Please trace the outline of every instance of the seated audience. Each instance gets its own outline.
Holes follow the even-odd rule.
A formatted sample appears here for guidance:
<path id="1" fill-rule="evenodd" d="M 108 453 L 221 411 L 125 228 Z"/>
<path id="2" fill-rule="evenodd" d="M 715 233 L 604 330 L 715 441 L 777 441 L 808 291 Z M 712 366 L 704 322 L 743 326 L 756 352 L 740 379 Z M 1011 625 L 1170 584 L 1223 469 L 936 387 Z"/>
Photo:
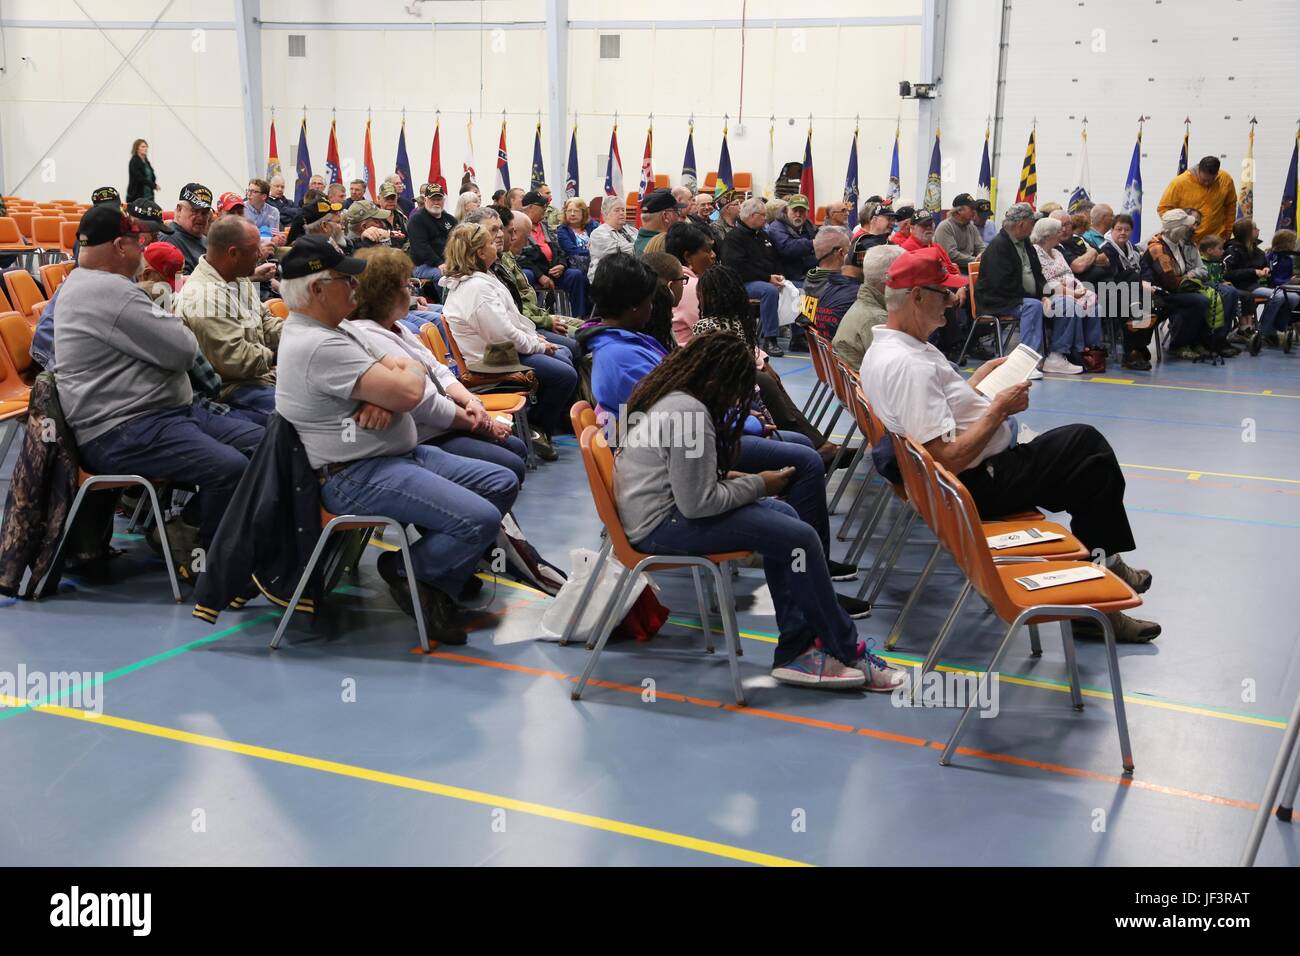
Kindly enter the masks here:
<path id="1" fill-rule="evenodd" d="M 755 384 L 751 350 L 734 337 L 714 334 L 696 340 L 650 372 L 629 398 L 628 412 L 643 413 L 617 456 L 614 478 L 615 498 L 628 537 L 637 548 L 659 554 L 702 554 L 731 549 L 757 551 L 764 556 L 764 572 L 773 600 L 780 634 L 774 656 L 772 676 L 785 683 L 831 689 L 893 690 L 905 677 L 859 643 L 854 622 L 837 603 L 823 541 L 790 504 L 769 497 L 786 491 L 792 469 L 772 469 L 746 475 L 736 471 L 743 411 Z M 674 424 L 688 419 L 705 425 L 701 442 L 688 442 Z M 806 560 L 792 565 L 790 554 L 804 555 Z"/>
<path id="2" fill-rule="evenodd" d="M 1265 307 L 1261 323 L 1266 343 L 1271 347 L 1279 347 L 1280 337 L 1288 335 L 1295 320 L 1295 311 L 1300 304 L 1300 294 L 1293 288 L 1297 237 L 1295 230 L 1281 228 L 1273 234 L 1267 259 L 1270 270 L 1268 281 L 1273 290 L 1272 295 Z"/>
<path id="3" fill-rule="evenodd" d="M 684 212 L 684 208 L 669 189 L 654 189 L 645 197 L 641 207 L 641 225 L 637 232 L 633 247 L 633 254 L 638 255 L 644 252 L 647 244 L 658 235 L 665 233 L 680 214 Z M 619 197 L 611 197 L 616 205 Z"/>
<path id="4" fill-rule="evenodd" d="M 518 356 L 518 363 L 534 372 L 538 381 L 536 404 L 530 419 L 539 433 L 536 452 L 547 461 L 557 458 L 550 438 L 564 429 L 578 380 L 569 349 L 549 342 L 518 309 L 504 283 L 490 272 L 499 255 L 491 230 L 478 223 L 457 225 L 448 239 L 441 286 L 447 291 L 442 320 L 455 339 L 470 370 L 483 369 L 484 354 L 490 346 L 508 345 Z M 489 369 L 509 372 L 512 368 Z"/>
<path id="5" fill-rule="evenodd" d="M 1155 328 L 1155 321 L 1150 310 L 1151 284 L 1141 277 L 1141 252 L 1130 242 L 1133 223 L 1130 214 L 1107 215 L 1111 223 L 1099 248 L 1106 254 L 1108 275 L 1098 288 L 1099 298 L 1115 310 L 1112 317 L 1121 320 L 1123 353 L 1122 367 L 1146 372 L 1151 369 L 1150 341 Z M 1108 208 L 1099 203 L 1093 210 Z M 1094 226 L 1103 222 L 1094 216 Z"/>
<path id="6" fill-rule="evenodd" d="M 1232 239 L 1226 244 L 1223 265 L 1225 278 L 1240 292 L 1240 299 L 1253 317 L 1260 302 L 1265 304 L 1259 319 L 1258 328 L 1268 346 L 1275 349 L 1280 346 L 1280 333 L 1285 333 L 1291 322 L 1291 311 L 1287 306 L 1287 293 L 1275 293 L 1272 287 L 1272 269 L 1267 255 L 1260 246 L 1258 228 L 1251 219 L 1239 219 L 1232 226 Z"/>
<path id="7" fill-rule="evenodd" d="M 970 263 L 978 261 L 985 247 L 979 227 L 975 225 L 976 211 L 976 200 L 968 193 L 962 193 L 954 198 L 949 215 L 934 229 L 934 241 L 945 253 L 953 264 L 963 273 L 969 273 Z"/>
<path id="8" fill-rule="evenodd" d="M 826 269 L 827 273 L 820 287 L 816 291 L 817 303 L 814 320 L 817 330 L 828 343 L 833 339 L 844 316 L 855 300 L 861 286 L 861 279 L 844 274 L 843 270 L 850 247 L 849 233 L 846 229 L 836 226 L 824 226 L 818 233 L 814 243 L 814 251 L 819 269 Z M 809 295 L 814 294 L 808 289 L 812 285 L 811 280 L 805 283 L 805 292 Z"/>
<path id="9" fill-rule="evenodd" d="M 845 229 L 847 235 L 850 206 L 848 202 L 840 200 L 829 203 L 825 208 L 825 217 L 823 225 Z"/>
<path id="10" fill-rule="evenodd" d="M 348 185 L 348 195 L 342 204 L 346 210 L 353 202 L 366 198 L 367 188 L 367 182 L 363 179 L 354 179 Z"/>
<path id="11" fill-rule="evenodd" d="M 785 280 L 775 249 L 766 231 L 766 208 L 762 198 L 752 197 L 742 203 L 738 225 L 727 234 L 720 251 L 721 261 L 739 275 L 749 295 L 759 300 L 760 316 L 760 345 L 770 355 L 778 358 L 785 354 L 776 341 L 780 331 L 778 311 L 779 296 Z"/>
<path id="12" fill-rule="evenodd" d="M 329 202 L 334 203 L 343 204 L 347 198 L 347 188 L 340 182 L 331 182 L 325 188 L 325 197 Z"/>
<path id="13" fill-rule="evenodd" d="M 518 261 L 519 253 L 527 247 L 534 228 L 532 219 L 523 212 L 511 212 L 511 221 L 501 234 L 501 252 L 491 271 L 507 285 L 521 313 L 534 323 L 542 337 L 551 343 L 568 349 L 575 361 L 581 357 L 581 348 L 571 335 L 582 322 L 578 319 L 550 313 L 540 304 L 537 293 Z M 497 237 L 496 226 L 488 219 L 482 219 L 483 223 L 492 232 L 494 241 Z M 477 211 L 470 214 L 470 221 L 476 221 Z"/>
<path id="14" fill-rule="evenodd" d="M 463 222 L 467 214 L 480 207 L 481 200 L 477 192 L 469 190 L 461 192 L 457 199 L 456 207 L 454 217 L 457 222 Z"/>
<path id="15" fill-rule="evenodd" d="M 529 192 L 523 199 L 523 212 L 533 224 L 529 242 L 516 256 L 520 266 L 533 284 L 547 291 L 559 289 L 565 292 L 574 316 L 581 319 L 588 315 L 587 294 L 588 281 L 585 273 L 571 264 L 556 238 L 555 232 L 543 222 L 547 205 L 545 198 L 535 192 Z"/>
<path id="16" fill-rule="evenodd" d="M 189 183 L 182 189 L 174 213 L 172 233 L 162 240 L 177 247 L 184 257 L 184 270 L 186 274 L 192 273 L 199 259 L 206 251 L 206 234 L 211 222 L 213 203 L 211 191 L 205 186 L 195 183 Z"/>
<path id="17" fill-rule="evenodd" d="M 275 365 L 283 321 L 271 313 L 260 298 L 252 277 L 259 253 L 259 233 L 250 221 L 237 217 L 224 217 L 209 229 L 208 248 L 175 301 L 175 312 L 192 331 L 205 358 L 225 383 L 219 399 L 229 405 L 252 410 L 260 415 L 259 425 L 275 410 Z"/>
<path id="18" fill-rule="evenodd" d="M 445 197 L 441 184 L 423 184 L 420 190 L 421 206 L 409 218 L 406 229 L 409 242 L 408 253 L 414 265 L 413 275 L 418 279 L 436 282 L 441 276 L 440 267 L 443 260 L 446 241 L 451 231 L 457 224 L 458 220 L 444 211 Z"/>
<path id="19" fill-rule="evenodd" d="M 500 521 L 513 505 L 519 484 L 508 468 L 491 467 L 418 442 L 418 429 L 411 412 L 424 401 L 429 371 L 416 359 L 379 352 L 343 321 L 356 307 L 355 290 L 365 262 L 345 256 L 321 238 L 307 237 L 295 244 L 283 261 L 285 301 L 291 312 L 284 324 L 276 398 L 277 412 L 294 426 L 312 467 L 319 470 L 321 505 L 331 513 L 380 514 L 417 527 L 422 534 L 410 548 L 424 619 L 432 641 L 465 644 L 466 633 L 456 620 L 458 600 L 470 598 L 476 589 L 475 568 L 496 539 Z M 398 552 L 384 552 L 377 565 L 395 600 L 408 614 L 414 614 Z"/>
<path id="20" fill-rule="evenodd" d="M 263 430 L 256 424 L 213 414 L 195 401 L 188 373 L 200 352 L 195 337 L 179 318 L 160 309 L 135 281 L 143 259 L 134 221 L 112 206 L 95 206 L 82 217 L 78 230 L 81 245 L 78 265 L 59 288 L 58 321 L 54 329 L 59 398 L 64 416 L 74 435 L 81 464 L 89 473 L 139 474 L 151 479 L 198 484 L 199 525 L 192 539 L 196 547 L 207 548 Z M 181 569 L 188 576 L 191 552 L 183 549 Z M 185 541 L 184 527 L 178 526 L 171 542 Z"/>
<path id="21" fill-rule="evenodd" d="M 715 209 L 715 203 L 713 195 L 707 192 L 699 192 L 694 195 L 686 220 L 704 229 L 709 229 Z"/>
<path id="22" fill-rule="evenodd" d="M 269 191 L 266 202 L 278 210 L 280 217 L 280 224 L 282 229 L 288 227 L 300 213 L 300 209 L 295 205 L 291 197 L 285 195 L 286 184 L 283 176 L 277 174 L 268 179 Z"/>
<path id="23" fill-rule="evenodd" d="M 1184 276 L 1201 284 L 1201 293 L 1211 299 L 1210 323 L 1213 330 L 1225 327 L 1231 329 L 1235 324 L 1238 294 L 1236 288 L 1230 283 L 1211 278 L 1209 267 L 1201 257 L 1198 241 L 1191 239 L 1190 235 L 1181 242 L 1181 252 L 1186 265 Z M 1196 209 L 1186 209 L 1189 219 L 1190 234 L 1196 234 L 1201 220 L 1201 212 Z M 1239 351 L 1224 341 L 1221 354 L 1227 356 L 1239 355 Z M 1216 290 L 1221 301 L 1222 316 L 1217 315 L 1218 311 L 1213 300 Z M 1217 233 L 1209 233 L 1204 238 L 1208 238 Z"/>
<path id="24" fill-rule="evenodd" d="M 816 225 L 809 219 L 809 201 L 804 195 L 796 194 L 787 198 L 785 207 L 776 218 L 765 228 L 777 255 L 779 271 L 802 289 L 805 275 L 819 264 L 813 246 L 813 240 L 818 231 Z"/>
<path id="25" fill-rule="evenodd" d="M 484 462 L 485 473 L 496 467 L 510 470 L 520 485 L 525 479 L 526 444 L 512 434 L 510 426 L 497 420 L 485 410 L 482 400 L 463 386 L 444 363 L 427 348 L 422 339 L 401 321 L 408 313 L 411 260 L 398 250 L 375 248 L 362 251 L 358 257 L 366 262 L 356 293 L 357 306 L 347 323 L 377 354 L 414 359 L 427 371 L 422 401 L 410 411 L 420 441 L 452 454 Z"/>
<path id="26" fill-rule="evenodd" d="M 389 228 L 392 224 L 393 210 L 381 208 L 367 200 L 360 200 L 352 204 L 341 216 L 346 229 L 344 250 L 350 254 L 365 248 L 376 246 L 394 246 L 393 233 Z M 331 203 L 331 209 L 335 206 L 341 207 L 341 203 Z"/>
<path id="27" fill-rule="evenodd" d="M 699 277 L 714 266 L 716 262 L 712 233 L 691 223 L 675 224 L 666 234 L 665 251 L 679 260 L 682 265 L 685 282 L 680 299 L 673 309 L 672 328 L 674 339 L 680 347 L 689 342 L 693 334 L 693 326 L 700 318 L 697 292 Z"/>
<path id="28" fill-rule="evenodd" d="M 589 245 L 590 264 L 588 270 L 589 281 L 594 281 L 595 272 L 600 259 L 613 252 L 633 252 L 635 242 L 637 238 L 637 230 L 627 223 L 626 206 L 621 202 L 615 201 L 601 205 L 604 215 L 603 222 L 591 233 Z"/>
<path id="29" fill-rule="evenodd" d="M 397 182 L 386 181 L 379 187 L 377 194 L 379 207 L 389 213 L 387 228 L 389 232 L 389 243 L 393 248 L 405 249 L 408 243 L 408 217 L 399 203 L 403 187 L 399 177 Z"/>
<path id="30" fill-rule="evenodd" d="M 911 234 L 913 219 L 916 215 L 917 211 L 915 207 L 909 204 L 895 205 L 897 216 L 895 227 L 888 240 L 891 243 L 901 245 L 909 239 Z"/>
<path id="31" fill-rule="evenodd" d="M 587 204 L 580 198 L 574 197 L 565 201 L 563 209 L 563 222 L 556 230 L 556 237 L 572 268 L 579 269 L 585 276 L 589 272 L 591 263 L 590 244 L 591 233 L 597 226 L 591 219 Z"/>
<path id="32" fill-rule="evenodd" d="M 975 289 L 975 296 L 981 314 L 1019 318 L 1021 341 L 1041 355 L 1044 351 L 1044 313 L 1046 290 L 1040 259 L 1028 240 L 1035 224 L 1034 210 L 1026 203 L 1017 203 L 1010 206 L 1004 215 L 1003 227 L 988 244 L 982 256 Z"/>
<path id="33" fill-rule="evenodd" d="M 269 202 L 270 186 L 266 180 L 255 178 L 248 182 L 244 214 L 258 230 L 261 237 L 265 239 L 277 240 L 281 227 L 281 217 L 280 210 Z"/>
<path id="34" fill-rule="evenodd" d="M 1162 229 L 1149 239 L 1141 261 L 1143 277 L 1160 290 L 1162 301 L 1160 307 L 1170 326 L 1170 351 L 1180 358 L 1193 361 L 1211 356 L 1213 342 L 1208 319 L 1210 302 L 1199 290 L 1199 283 L 1191 282 L 1192 288 L 1185 289 L 1187 263 L 1184 258 L 1183 245 L 1191 234 L 1190 218 L 1183 209 L 1172 209 L 1161 217 Z"/>
<path id="35" fill-rule="evenodd" d="M 891 202 L 880 202 L 875 204 L 864 204 L 862 224 L 852 240 L 852 247 L 845 266 L 845 274 L 853 278 L 862 279 L 863 258 L 871 249 L 888 244 L 898 216 Z"/>
<path id="36" fill-rule="evenodd" d="M 886 321 L 884 290 L 885 277 L 894 260 L 905 253 L 898 246 L 885 243 L 867 251 L 862 263 L 862 280 L 854 301 L 841 321 L 832 341 L 832 348 L 835 354 L 853 368 L 860 368 L 864 354 L 870 347 L 874 329 Z"/>
<path id="37" fill-rule="evenodd" d="M 1125 479 L 1112 449 L 1098 430 L 1088 425 L 1066 425 L 1041 433 L 1028 443 L 1017 443 L 1013 415 L 1029 407 L 1029 381 L 1003 389 L 990 401 L 975 388 L 1003 359 L 986 362 L 967 381 L 927 340 L 943 320 L 944 304 L 958 282 L 931 254 L 910 252 L 892 264 L 886 283 L 887 325 L 877 328 L 861 369 L 863 393 L 890 432 L 916 441 L 966 485 L 983 519 L 992 519 L 1038 507 L 1071 513 L 1072 532 L 1116 574 L 1140 594 L 1151 585 L 1151 572 L 1130 568 L 1119 555 L 1136 548 L 1123 503 Z M 1118 642 L 1148 643 L 1160 634 L 1160 626 L 1113 611 L 1109 616 Z M 1098 636 L 1101 628 L 1087 621 L 1073 624 L 1075 636 Z"/>
<path id="38" fill-rule="evenodd" d="M 1058 247 L 1064 226 L 1062 222 L 1054 216 L 1036 221 L 1031 232 L 1031 238 L 1044 280 L 1044 316 L 1051 319 L 1052 327 L 1051 351 L 1044 363 L 1042 371 L 1061 374 L 1077 374 L 1082 372 L 1083 352 L 1085 348 L 1100 348 L 1102 337 L 1101 322 L 1097 314 L 1097 294 L 1076 277 Z"/>
<path id="39" fill-rule="evenodd" d="M 736 227 L 739 217 L 741 205 L 745 197 L 739 191 L 729 190 L 716 197 L 715 202 L 717 216 L 709 223 L 714 236 L 715 246 L 719 248 L 729 232 Z"/>

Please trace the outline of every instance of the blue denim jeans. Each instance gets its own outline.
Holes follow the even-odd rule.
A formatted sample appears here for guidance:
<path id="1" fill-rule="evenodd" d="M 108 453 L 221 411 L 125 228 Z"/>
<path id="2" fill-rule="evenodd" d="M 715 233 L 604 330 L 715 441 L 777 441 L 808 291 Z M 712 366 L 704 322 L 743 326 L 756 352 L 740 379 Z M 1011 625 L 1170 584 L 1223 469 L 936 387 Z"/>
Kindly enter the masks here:
<path id="1" fill-rule="evenodd" d="M 242 410 L 246 414 L 239 416 L 264 426 L 266 420 L 275 410 L 275 386 L 259 385 L 245 385 L 234 389 L 223 401 L 235 409 Z"/>
<path id="2" fill-rule="evenodd" d="M 553 356 L 540 353 L 520 356 L 520 362 L 536 372 L 539 386 L 534 410 L 530 415 L 530 422 L 547 435 L 553 435 L 563 431 L 568 421 L 568 413 L 578 386 L 578 377 L 571 354 L 567 348 L 560 346 Z"/>
<path id="3" fill-rule="evenodd" d="M 262 426 L 230 416 L 215 416 L 202 406 L 192 405 L 165 411 L 145 413 L 78 447 L 83 467 L 95 474 L 139 474 L 149 479 L 198 484 L 200 516 L 199 545 L 207 548 L 253 453 L 265 432 Z"/>
<path id="4" fill-rule="evenodd" d="M 1067 355 L 1080 352 L 1087 346 L 1100 345 L 1102 341 L 1101 321 L 1095 308 L 1085 309 L 1079 300 L 1071 296 L 1059 296 L 1052 297 L 1052 336 L 1051 351 Z"/>
<path id="5" fill-rule="evenodd" d="M 1259 328 L 1262 333 L 1274 335 L 1284 333 L 1290 328 L 1293 320 L 1293 311 L 1300 303 L 1300 294 L 1280 289 L 1272 289 L 1272 295 L 1264 305 Z"/>
<path id="6" fill-rule="evenodd" d="M 527 454 L 526 445 L 515 435 L 508 436 L 504 444 L 476 435 L 460 432 L 447 432 L 430 440 L 426 443 L 455 455 L 489 463 L 509 469 L 521 484 L 525 481 L 526 470 L 525 462 Z"/>
<path id="7" fill-rule="evenodd" d="M 379 514 L 418 527 L 422 538 L 411 546 L 412 560 L 417 578 L 453 596 L 458 595 L 479 561 L 496 540 L 501 518 L 511 509 L 518 492 L 518 482 L 508 468 L 456 455 L 432 446 L 420 445 L 405 455 L 366 458 L 333 475 L 321 488 L 321 502 L 332 513 Z"/>
<path id="8" fill-rule="evenodd" d="M 779 635 L 772 666 L 783 666 L 805 652 L 816 638 L 821 638 L 826 651 L 847 665 L 857 658 L 857 630 L 853 621 L 838 604 L 821 543 L 813 529 L 786 502 L 765 498 L 714 517 L 687 519 L 676 507 L 651 533 L 634 545 L 643 552 L 669 555 L 700 554 L 733 550 L 752 550 L 764 556 L 763 570 L 774 606 Z"/>
<path id="9" fill-rule="evenodd" d="M 777 337 L 780 331 L 778 309 L 780 292 L 769 281 L 753 281 L 745 284 L 745 288 L 750 297 L 759 299 L 760 337 L 764 339 Z"/>
<path id="10" fill-rule="evenodd" d="M 797 470 L 787 486 L 784 497 L 794 508 L 799 517 L 811 526 L 817 535 L 825 553 L 829 555 L 829 520 L 825 482 L 825 464 L 809 439 L 797 432 L 777 431 L 774 437 L 742 436 L 739 445 L 739 452 L 733 465 L 735 470 L 750 473 L 780 469 L 791 465 Z"/>
<path id="11" fill-rule="evenodd" d="M 572 363 L 576 368 L 584 353 L 584 349 L 576 339 L 567 335 L 563 335 L 547 329 L 538 328 L 538 332 L 545 340 L 568 350 Z"/>

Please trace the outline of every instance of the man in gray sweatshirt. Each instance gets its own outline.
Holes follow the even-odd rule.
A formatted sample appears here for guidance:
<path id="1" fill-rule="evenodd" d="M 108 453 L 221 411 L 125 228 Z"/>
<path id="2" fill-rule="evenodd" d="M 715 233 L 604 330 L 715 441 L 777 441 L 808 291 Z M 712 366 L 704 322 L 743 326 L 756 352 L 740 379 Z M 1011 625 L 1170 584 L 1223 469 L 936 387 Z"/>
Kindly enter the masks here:
<path id="1" fill-rule="evenodd" d="M 57 386 L 61 407 L 75 437 L 83 468 L 94 473 L 141 474 L 148 478 L 198 484 L 200 491 L 199 545 L 206 548 L 264 430 L 251 422 L 215 416 L 195 404 L 187 372 L 198 353 L 197 341 L 181 320 L 155 305 L 134 280 L 141 266 L 140 224 L 110 205 L 92 207 L 79 223 L 80 263 L 62 286 L 54 338 L 58 357 Z"/>

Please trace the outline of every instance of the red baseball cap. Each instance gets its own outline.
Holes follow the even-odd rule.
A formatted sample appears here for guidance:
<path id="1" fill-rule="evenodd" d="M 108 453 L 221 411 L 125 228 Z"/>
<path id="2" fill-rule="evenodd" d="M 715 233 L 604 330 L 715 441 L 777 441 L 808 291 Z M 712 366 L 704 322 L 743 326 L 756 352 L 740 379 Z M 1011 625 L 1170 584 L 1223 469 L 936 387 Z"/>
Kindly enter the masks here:
<path id="1" fill-rule="evenodd" d="M 245 204 L 244 198 L 231 190 L 222 194 L 218 202 L 218 207 L 224 215 L 236 208 L 243 208 Z"/>
<path id="2" fill-rule="evenodd" d="M 968 284 L 968 279 L 962 275 L 949 273 L 939 250 L 932 246 L 906 253 L 894 260 L 887 273 L 885 284 L 887 288 L 910 288 L 920 286 L 941 286 L 949 288 L 960 288 Z"/>
<path id="3" fill-rule="evenodd" d="M 184 264 L 184 258 L 179 248 L 167 242 L 153 242 L 144 248 L 142 255 L 148 266 L 161 274 L 166 281 L 174 288 L 176 276 Z"/>

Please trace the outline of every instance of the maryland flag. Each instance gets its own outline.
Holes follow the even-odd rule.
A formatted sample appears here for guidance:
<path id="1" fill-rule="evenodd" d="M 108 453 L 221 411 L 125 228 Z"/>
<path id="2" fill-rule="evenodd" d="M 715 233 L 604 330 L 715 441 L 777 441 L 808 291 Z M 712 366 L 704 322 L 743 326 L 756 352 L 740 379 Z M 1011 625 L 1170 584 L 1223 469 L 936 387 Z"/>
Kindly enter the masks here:
<path id="1" fill-rule="evenodd" d="M 1015 199 L 1017 203 L 1027 203 L 1036 210 L 1037 177 L 1036 170 L 1036 129 L 1032 129 L 1029 139 Z"/>
<path id="2" fill-rule="evenodd" d="M 269 149 L 266 174 L 268 180 L 281 173 L 281 164 L 279 158 L 274 117 L 272 118 L 270 127 L 269 142 Z"/>

